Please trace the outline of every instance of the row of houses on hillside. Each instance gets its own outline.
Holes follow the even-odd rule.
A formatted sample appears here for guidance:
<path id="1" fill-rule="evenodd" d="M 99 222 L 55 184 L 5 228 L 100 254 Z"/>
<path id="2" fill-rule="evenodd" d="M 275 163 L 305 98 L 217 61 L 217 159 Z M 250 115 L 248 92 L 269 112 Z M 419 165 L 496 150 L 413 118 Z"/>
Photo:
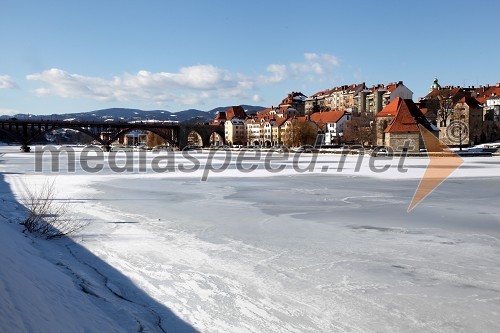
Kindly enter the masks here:
<path id="1" fill-rule="evenodd" d="M 346 125 L 352 116 L 363 114 L 374 115 L 396 98 L 412 98 L 413 92 L 404 85 L 402 81 L 396 83 L 380 84 L 368 88 L 365 83 L 339 86 L 316 93 L 309 97 L 300 92 L 291 92 L 277 105 L 263 110 L 252 116 L 246 115 L 241 107 L 234 106 L 223 112 L 219 112 L 213 121 L 214 125 L 225 125 L 225 141 L 231 145 L 250 145 L 273 146 L 285 144 L 291 141 L 292 132 L 292 128 L 303 127 L 310 127 L 310 132 L 316 129 L 316 134 L 320 133 L 324 134 L 324 144 L 329 145 L 340 143 Z"/>
<path id="2" fill-rule="evenodd" d="M 231 145 L 250 145 L 269 146 L 307 144 L 313 142 L 318 134 L 324 134 L 323 144 L 329 145 L 341 143 L 347 127 L 353 128 L 353 121 L 363 117 L 372 121 L 365 122 L 363 130 L 371 133 L 371 138 L 359 143 L 390 147 L 395 150 L 407 149 L 411 151 L 417 151 L 423 147 L 418 128 L 419 124 L 431 131 L 445 144 L 451 146 L 466 146 L 500 139 L 500 84 L 475 87 L 459 87 L 451 86 L 441 87 L 436 79 L 432 85 L 428 94 L 416 103 L 412 100 L 413 92 L 400 82 L 368 87 L 363 83 L 337 87 L 319 92 L 308 97 L 300 92 L 293 92 L 287 95 L 278 106 L 267 108 L 254 115 L 247 115 L 241 107 L 234 106 L 216 115 L 213 124 L 225 126 L 225 142 Z"/>
<path id="3" fill-rule="evenodd" d="M 292 92 L 276 107 L 267 108 L 254 115 L 247 115 L 240 106 L 232 106 L 223 112 L 219 112 L 215 117 L 212 125 L 224 125 L 225 142 L 230 145 L 265 146 L 274 146 L 287 145 L 294 146 L 313 143 L 319 133 L 325 134 L 324 144 L 329 145 L 339 143 L 344 130 L 344 126 L 351 116 L 350 112 L 342 111 L 318 112 L 311 115 L 304 115 L 304 104 L 305 96 L 300 93 Z"/>
<path id="4" fill-rule="evenodd" d="M 427 95 L 419 100 L 418 105 L 421 110 L 432 123 L 436 125 L 439 130 L 439 139 L 445 144 L 452 146 L 467 146 L 487 142 L 491 142 L 500 139 L 500 83 L 491 86 L 487 85 L 478 87 L 470 86 L 466 87 L 454 86 L 441 86 L 436 78 Z"/>
<path id="5" fill-rule="evenodd" d="M 369 87 L 364 83 L 345 85 L 318 92 L 305 99 L 305 114 L 311 114 L 321 111 L 329 111 L 333 110 L 350 112 L 356 114 L 367 114 L 374 115 L 382 110 L 382 109 L 396 98 L 413 99 L 413 92 L 404 85 L 402 81 L 399 82 L 386 84 L 380 84 Z"/>
<path id="6" fill-rule="evenodd" d="M 277 107 L 271 115 L 267 109 L 255 116 L 247 116 L 243 119 L 233 117 L 224 121 L 225 137 L 226 143 L 230 145 L 262 146 L 267 147 L 285 145 L 294 146 L 314 143 L 318 134 L 324 134 L 324 145 L 339 144 L 346 126 L 355 116 L 345 111 L 333 111 L 317 112 L 310 115 L 300 116 L 296 115 L 284 116 Z M 405 99 L 397 97 L 377 114 L 371 128 L 376 132 L 376 145 L 390 147 L 397 152 L 405 149 L 409 151 L 418 151 L 424 147 L 420 137 L 418 125 L 420 124 L 437 135 L 437 129 L 425 116 L 415 103 L 410 99 Z"/>
<path id="7" fill-rule="evenodd" d="M 451 147 L 471 146 L 476 144 L 495 141 L 500 139 L 500 82 L 493 86 L 487 85 L 478 87 L 470 86 L 466 87 L 454 86 L 441 87 L 437 79 L 435 79 L 427 95 L 415 103 L 409 99 L 395 99 L 380 112 L 376 114 L 375 121 L 376 145 L 390 147 L 395 151 L 406 149 L 413 151 L 424 148 L 421 136 L 419 134 L 418 124 L 422 125 L 436 135 L 442 143 Z"/>

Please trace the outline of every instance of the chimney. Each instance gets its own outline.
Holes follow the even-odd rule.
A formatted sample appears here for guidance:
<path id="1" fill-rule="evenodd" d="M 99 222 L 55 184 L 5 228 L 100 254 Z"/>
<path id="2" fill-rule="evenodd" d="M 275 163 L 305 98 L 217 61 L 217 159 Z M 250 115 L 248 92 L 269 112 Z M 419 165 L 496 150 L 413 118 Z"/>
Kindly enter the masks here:
<path id="1" fill-rule="evenodd" d="M 499 88 L 500 88 L 500 83 L 496 83 L 496 87 Z"/>

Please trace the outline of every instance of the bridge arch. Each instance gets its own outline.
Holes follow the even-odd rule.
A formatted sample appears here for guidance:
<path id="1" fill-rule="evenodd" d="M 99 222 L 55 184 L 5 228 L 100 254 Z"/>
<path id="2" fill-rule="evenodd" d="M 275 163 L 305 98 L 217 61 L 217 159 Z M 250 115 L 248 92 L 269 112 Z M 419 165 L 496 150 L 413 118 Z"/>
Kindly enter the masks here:
<path id="1" fill-rule="evenodd" d="M 222 141 L 225 145 L 225 135 L 223 126 L 215 125 L 203 125 L 198 124 L 194 125 L 184 125 L 180 128 L 179 139 L 179 145 L 181 149 L 189 144 L 188 139 L 189 133 L 195 132 L 201 137 L 202 145 L 203 147 L 207 147 L 210 143 L 210 139 L 211 135 L 215 132 L 220 135 L 223 141 Z"/>
<path id="2" fill-rule="evenodd" d="M 23 142 L 22 138 L 17 136 L 11 132 L 0 128 L 0 133 L 4 134 L 13 141 L 13 142 L 22 144 Z"/>
<path id="3" fill-rule="evenodd" d="M 27 140 L 26 144 L 30 144 L 31 143 L 36 139 L 37 139 L 46 134 L 52 131 L 62 129 L 69 129 L 78 131 L 87 135 L 97 141 L 101 144 L 104 145 L 105 143 L 99 136 L 92 132 L 88 130 L 81 127 L 75 126 L 57 126 L 55 127 L 47 128 L 42 131 L 41 131 L 34 135 L 28 140 Z"/>
<path id="4" fill-rule="evenodd" d="M 209 139 L 209 144 L 212 146 L 219 146 L 224 144 L 224 136 L 223 136 L 216 131 L 214 132 L 212 132 Z M 235 144 L 241 144 L 239 142 Z M 235 143 L 234 141 L 233 143 Z"/>
<path id="5" fill-rule="evenodd" d="M 108 144 L 108 145 L 115 141 L 122 136 L 134 130 L 141 130 L 153 133 L 159 136 L 173 146 L 174 146 L 178 144 L 173 140 L 172 135 L 168 135 L 162 131 L 158 128 L 146 128 L 139 126 L 132 126 L 124 129 L 115 134 L 110 140 L 105 143 Z"/>
<path id="6" fill-rule="evenodd" d="M 191 130 L 187 135 L 187 143 L 190 145 L 199 146 L 204 147 L 206 142 L 202 136 L 199 132 L 195 130 Z"/>

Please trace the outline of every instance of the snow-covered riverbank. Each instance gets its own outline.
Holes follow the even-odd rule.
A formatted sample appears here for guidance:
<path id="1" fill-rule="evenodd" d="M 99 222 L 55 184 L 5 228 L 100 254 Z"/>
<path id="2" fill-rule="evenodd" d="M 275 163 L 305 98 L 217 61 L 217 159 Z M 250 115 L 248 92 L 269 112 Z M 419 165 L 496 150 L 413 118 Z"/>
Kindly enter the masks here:
<path id="1" fill-rule="evenodd" d="M 112 266 L 117 282 L 127 277 L 137 289 L 132 296 L 155 309 L 164 317 L 170 316 L 166 309 L 202 332 L 263 332 L 470 331 L 493 332 L 500 328 L 500 266 L 500 210 L 495 202 L 500 193 L 500 160 L 495 158 L 471 159 L 409 215 L 406 211 L 426 165 L 424 159 L 409 159 L 410 170 L 403 175 L 391 168 L 392 173 L 372 174 L 365 168 L 359 172 L 322 172 L 322 167 L 334 157 L 322 156 L 316 172 L 299 174 L 290 168 L 274 176 L 260 170 L 253 173 L 242 173 L 233 169 L 211 174 L 207 182 L 200 182 L 200 174 L 158 173 L 113 174 L 107 170 L 97 174 L 86 174 L 78 170 L 73 174 L 56 175 L 60 198 L 70 200 L 72 209 L 77 215 L 90 221 L 89 227 L 76 236 L 73 242 L 83 250 L 77 257 L 85 263 L 92 255 Z M 31 154 L 9 153 L 2 157 L 1 172 L 22 172 L 3 176 L 18 194 L 23 183 L 40 183 L 51 174 L 34 174 Z M 105 290 L 96 277 L 95 286 L 105 294 Z M 355 165 L 355 157 L 349 157 L 347 165 Z M 120 290 L 126 292 L 128 284 L 124 283 Z M 152 317 L 143 321 L 154 323 Z"/>

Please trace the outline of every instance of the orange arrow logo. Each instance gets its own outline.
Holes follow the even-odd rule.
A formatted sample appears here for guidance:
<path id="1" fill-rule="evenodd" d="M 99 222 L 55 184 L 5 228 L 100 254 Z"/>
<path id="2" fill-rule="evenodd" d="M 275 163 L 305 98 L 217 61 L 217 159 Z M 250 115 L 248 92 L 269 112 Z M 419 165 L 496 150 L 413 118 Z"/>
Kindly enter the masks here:
<path id="1" fill-rule="evenodd" d="M 419 123 L 419 128 L 427 150 L 429 158 L 429 163 L 423 177 L 420 182 L 412 200 L 408 208 L 408 213 L 412 210 L 433 191 L 454 171 L 464 162 L 463 159 L 454 152 L 448 147 L 442 144 L 431 132 L 421 125 Z"/>

